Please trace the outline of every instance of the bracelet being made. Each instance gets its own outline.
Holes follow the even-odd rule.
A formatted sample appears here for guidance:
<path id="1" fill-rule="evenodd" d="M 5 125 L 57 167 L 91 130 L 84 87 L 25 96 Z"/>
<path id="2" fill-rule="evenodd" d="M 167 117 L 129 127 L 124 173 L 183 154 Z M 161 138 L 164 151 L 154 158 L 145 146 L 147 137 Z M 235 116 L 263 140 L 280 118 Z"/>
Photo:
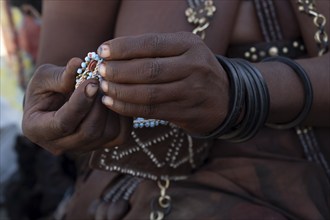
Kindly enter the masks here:
<path id="1" fill-rule="evenodd" d="M 103 60 L 94 52 L 89 52 L 85 58 L 85 61 L 81 63 L 81 69 L 80 67 L 77 71 L 76 82 L 75 88 L 78 88 L 79 84 L 80 85 L 86 80 L 93 78 L 97 79 L 101 81 L 103 79 L 102 78 L 98 71 L 99 67 Z"/>

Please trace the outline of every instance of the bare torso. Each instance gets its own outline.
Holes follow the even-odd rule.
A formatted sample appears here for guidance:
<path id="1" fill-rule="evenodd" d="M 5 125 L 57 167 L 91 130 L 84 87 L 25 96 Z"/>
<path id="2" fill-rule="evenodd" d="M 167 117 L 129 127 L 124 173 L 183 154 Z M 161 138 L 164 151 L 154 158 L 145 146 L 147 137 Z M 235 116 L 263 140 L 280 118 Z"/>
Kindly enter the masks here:
<path id="1" fill-rule="evenodd" d="M 115 34 L 116 37 L 120 36 L 133 35 L 154 32 L 165 32 L 188 31 L 192 31 L 194 26 L 188 23 L 184 13 L 188 6 L 187 1 L 155 1 L 143 0 L 137 1 L 123 0 L 118 17 Z M 206 33 L 205 43 L 216 53 L 223 53 L 228 44 L 237 44 L 252 43 L 264 41 L 259 25 L 255 9 L 252 1 L 215 1 L 215 5 L 217 10 Z M 290 1 L 274 1 L 276 10 L 283 12 L 279 18 L 279 20 L 283 33 L 285 39 L 296 39 L 299 35 L 299 30 L 297 22 L 291 7 Z"/>

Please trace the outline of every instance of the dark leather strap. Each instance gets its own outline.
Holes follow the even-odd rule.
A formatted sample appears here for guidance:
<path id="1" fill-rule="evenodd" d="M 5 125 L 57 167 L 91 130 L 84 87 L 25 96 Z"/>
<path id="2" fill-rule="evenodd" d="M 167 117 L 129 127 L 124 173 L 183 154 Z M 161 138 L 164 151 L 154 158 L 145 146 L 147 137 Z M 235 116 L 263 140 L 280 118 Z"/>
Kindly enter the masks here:
<path id="1" fill-rule="evenodd" d="M 307 54 L 303 41 L 300 39 L 296 39 L 298 40 L 288 41 L 262 42 L 263 43 L 250 44 L 230 46 L 227 51 L 227 57 L 234 58 L 242 58 L 252 62 L 258 62 L 268 57 L 277 56 L 284 56 L 292 59 L 305 57 Z"/>

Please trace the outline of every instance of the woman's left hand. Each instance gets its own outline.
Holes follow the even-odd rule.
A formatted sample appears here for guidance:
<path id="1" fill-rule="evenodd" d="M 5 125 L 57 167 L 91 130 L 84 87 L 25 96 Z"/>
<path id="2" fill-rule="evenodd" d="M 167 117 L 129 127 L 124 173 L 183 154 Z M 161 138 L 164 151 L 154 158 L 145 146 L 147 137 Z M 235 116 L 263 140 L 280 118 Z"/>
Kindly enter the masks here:
<path id="1" fill-rule="evenodd" d="M 105 94 L 102 100 L 105 105 L 112 110 L 122 115 L 133 117 L 140 117 L 166 120 L 171 122 L 191 133 L 204 134 L 212 131 L 223 121 L 227 113 L 229 97 L 228 92 L 228 80 L 225 72 L 210 50 L 198 36 L 190 33 L 182 32 L 167 34 L 147 34 L 138 36 L 122 37 L 105 42 L 98 48 L 98 54 L 104 59 L 104 63 L 100 68 L 100 72 L 105 80 L 100 84 Z"/>

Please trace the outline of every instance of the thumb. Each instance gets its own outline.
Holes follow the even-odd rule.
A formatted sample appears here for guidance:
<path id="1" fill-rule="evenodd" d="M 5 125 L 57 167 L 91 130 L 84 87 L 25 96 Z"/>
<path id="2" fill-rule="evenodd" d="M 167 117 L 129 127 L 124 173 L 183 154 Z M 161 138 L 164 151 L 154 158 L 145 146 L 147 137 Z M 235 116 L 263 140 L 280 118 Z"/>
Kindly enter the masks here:
<path id="1" fill-rule="evenodd" d="M 54 74 L 56 75 L 55 81 L 55 87 L 57 87 L 60 91 L 57 92 L 66 93 L 71 92 L 74 88 L 76 77 L 77 73 L 76 72 L 78 68 L 79 68 L 82 62 L 83 61 L 79 58 L 72 58 L 67 64 L 64 70 L 65 71 L 58 71 Z"/>
<path id="2" fill-rule="evenodd" d="M 45 64 L 39 67 L 36 71 L 32 79 L 31 79 L 29 87 L 33 88 L 34 92 L 41 93 L 47 92 L 66 93 L 71 93 L 74 89 L 76 74 L 76 72 L 80 65 L 82 61 L 80 58 L 72 58 L 65 67 L 60 67 L 55 65 L 49 64 Z"/>
<path id="3" fill-rule="evenodd" d="M 56 111 L 46 111 L 42 109 L 29 108 L 24 111 L 23 120 L 22 124 L 24 133 L 26 135 L 33 141 L 36 143 L 40 143 L 45 140 L 53 140 L 69 135 L 75 131 L 79 125 L 84 119 L 91 109 L 96 98 L 99 86 L 97 81 L 90 80 L 85 82 L 75 90 L 69 99 L 61 108 Z M 38 104 L 44 101 L 43 100 L 39 100 Z M 31 106 L 35 106 L 35 104 Z"/>
<path id="4" fill-rule="evenodd" d="M 85 82 L 75 90 L 70 98 L 54 115 L 55 128 L 57 128 L 63 135 L 67 135 L 73 132 L 79 125 L 90 111 L 93 105 L 99 87 L 98 82 L 91 80 Z"/>

